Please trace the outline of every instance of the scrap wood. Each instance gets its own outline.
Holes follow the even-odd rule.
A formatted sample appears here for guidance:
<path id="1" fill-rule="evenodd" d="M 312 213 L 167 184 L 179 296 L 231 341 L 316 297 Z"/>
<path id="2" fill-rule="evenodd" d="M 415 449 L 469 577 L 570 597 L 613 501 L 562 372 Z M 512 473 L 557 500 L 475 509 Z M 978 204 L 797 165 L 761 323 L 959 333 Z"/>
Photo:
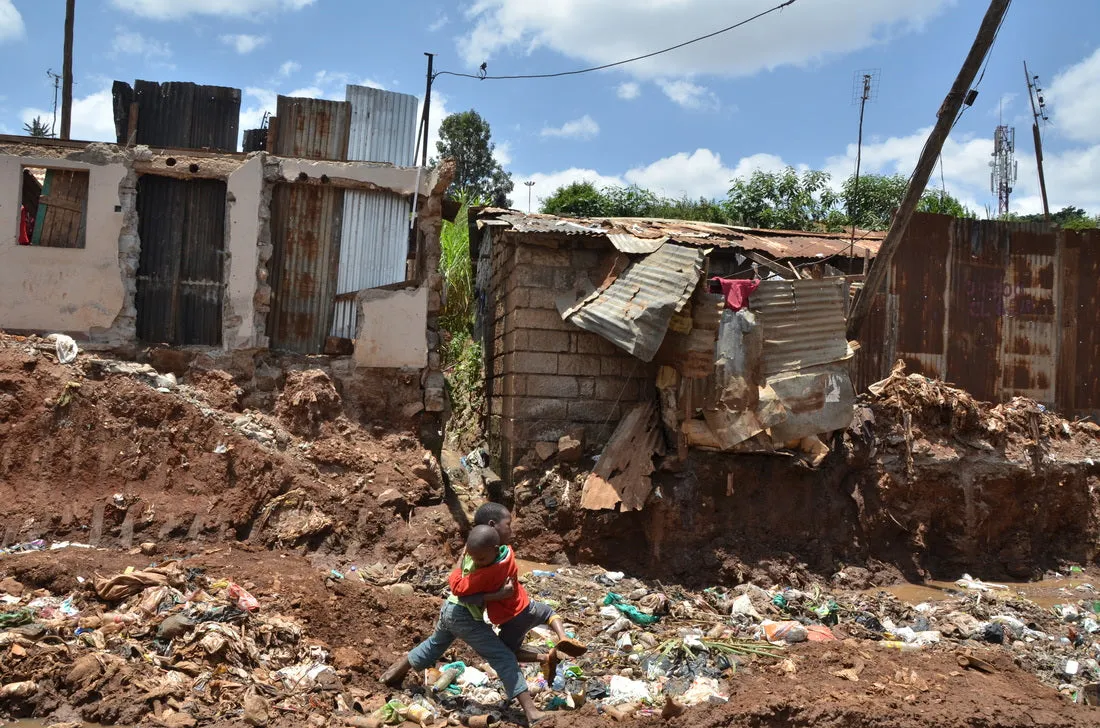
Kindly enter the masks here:
<path id="1" fill-rule="evenodd" d="M 656 409 L 652 401 L 636 405 L 620 422 L 602 453 L 595 468 L 585 481 L 581 498 L 581 507 L 592 510 L 613 509 L 621 503 L 623 511 L 642 510 L 652 490 L 652 482 L 650 476 L 654 470 L 653 456 L 658 453 L 661 441 Z"/>
<path id="2" fill-rule="evenodd" d="M 959 653 L 957 656 L 957 662 L 961 667 L 974 669 L 989 674 L 994 674 L 998 670 L 990 663 L 975 657 L 969 653 Z"/>

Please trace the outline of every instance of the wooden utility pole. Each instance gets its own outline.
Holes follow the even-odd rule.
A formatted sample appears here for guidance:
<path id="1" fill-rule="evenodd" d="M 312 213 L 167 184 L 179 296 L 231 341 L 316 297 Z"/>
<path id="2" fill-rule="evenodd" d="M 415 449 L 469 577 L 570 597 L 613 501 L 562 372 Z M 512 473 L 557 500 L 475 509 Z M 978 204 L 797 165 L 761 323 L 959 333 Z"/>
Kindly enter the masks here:
<path id="1" fill-rule="evenodd" d="M 1029 72 L 1025 60 L 1024 65 L 1025 75 L 1033 116 L 1033 140 L 1042 202 L 1046 222 L 1050 222 L 1050 216 L 1048 200 L 1045 182 L 1042 147 L 1039 125 L 1040 119 L 1046 120 L 1044 109 L 1045 104 L 1041 95 L 1041 90 L 1037 86 L 1038 76 L 1034 76 L 1035 84 Z M 1037 108 L 1036 101 L 1036 95 L 1040 100 Z"/>
<path id="2" fill-rule="evenodd" d="M 424 53 L 427 57 L 427 74 L 426 91 L 424 99 L 423 110 L 421 124 L 422 128 L 423 146 L 421 150 L 421 166 L 427 167 L 428 149 L 429 120 L 431 100 L 432 86 L 434 80 L 433 75 L 433 70 L 434 54 L 428 53 Z"/>
<path id="3" fill-rule="evenodd" d="M 70 139 L 72 108 L 73 62 L 73 47 L 75 0 L 66 0 L 66 13 L 64 31 L 64 50 L 60 138 L 64 140 Z"/>
<path id="4" fill-rule="evenodd" d="M 973 82 L 991 46 L 1011 0 L 991 0 L 973 44 L 951 88 L 939 110 L 937 121 L 924 146 L 904 196 L 849 316 L 847 334 L 849 340 L 858 339 L 860 329 L 870 310 L 873 300 L 883 285 L 894 254 L 905 234 L 944 144 L 970 90 Z"/>

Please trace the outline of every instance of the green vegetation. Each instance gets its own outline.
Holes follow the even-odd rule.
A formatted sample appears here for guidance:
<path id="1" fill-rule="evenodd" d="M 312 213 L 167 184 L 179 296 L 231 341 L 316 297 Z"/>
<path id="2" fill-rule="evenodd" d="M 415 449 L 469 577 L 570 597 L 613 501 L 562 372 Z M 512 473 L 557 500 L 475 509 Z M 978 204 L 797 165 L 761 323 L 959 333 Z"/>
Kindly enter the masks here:
<path id="1" fill-rule="evenodd" d="M 1056 212 L 1052 213 L 1050 222 L 1065 229 L 1074 230 L 1084 230 L 1100 228 L 1100 215 L 1091 218 L 1084 209 L 1073 206 L 1067 206 Z M 1022 215 L 1010 213 L 1000 218 L 1007 221 L 1032 222 L 1044 222 L 1046 217 L 1041 213 Z"/>
<path id="2" fill-rule="evenodd" d="M 491 131 L 489 123 L 473 110 L 448 115 L 442 122 L 440 128 L 440 139 L 437 143 L 438 157 L 453 159 L 456 164 L 456 175 L 450 190 L 452 195 L 465 194 L 471 199 L 487 200 L 497 207 L 507 207 L 511 205 L 508 195 L 513 189 L 514 185 L 511 177 L 493 157 L 495 146 L 491 139 Z"/>
<path id="3" fill-rule="evenodd" d="M 41 118 L 36 116 L 31 122 L 24 124 L 23 129 L 28 136 L 40 138 L 52 137 L 54 135 L 50 126 L 45 123 Z"/>

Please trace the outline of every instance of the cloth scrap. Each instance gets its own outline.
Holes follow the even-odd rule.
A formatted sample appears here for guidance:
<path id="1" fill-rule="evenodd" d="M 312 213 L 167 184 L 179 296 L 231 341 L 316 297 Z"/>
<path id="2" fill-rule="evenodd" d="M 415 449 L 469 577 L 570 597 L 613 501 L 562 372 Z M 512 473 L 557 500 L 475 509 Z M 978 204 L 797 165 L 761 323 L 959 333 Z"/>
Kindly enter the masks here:
<path id="1" fill-rule="evenodd" d="M 710 278 L 710 282 L 717 282 L 721 287 L 728 308 L 733 311 L 738 311 L 748 306 L 749 296 L 759 287 L 760 279 L 726 279 L 719 277 Z"/>

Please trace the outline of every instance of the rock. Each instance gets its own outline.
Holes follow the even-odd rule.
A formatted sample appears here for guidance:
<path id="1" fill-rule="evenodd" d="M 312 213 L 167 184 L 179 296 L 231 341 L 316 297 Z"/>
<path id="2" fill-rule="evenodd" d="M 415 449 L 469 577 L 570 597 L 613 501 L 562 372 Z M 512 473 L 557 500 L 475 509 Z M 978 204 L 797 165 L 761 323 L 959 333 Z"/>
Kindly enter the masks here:
<path id="1" fill-rule="evenodd" d="M 24 586 L 16 580 L 10 577 L 5 577 L 0 583 L 0 592 L 13 596 L 18 597 L 22 595 L 24 590 Z"/>
<path id="2" fill-rule="evenodd" d="M 414 596 L 415 590 L 411 584 L 401 583 L 397 583 L 385 587 L 391 594 L 408 597 Z"/>
<path id="3" fill-rule="evenodd" d="M 424 481 L 434 490 L 442 492 L 443 482 L 442 471 L 438 462 L 434 456 L 429 452 L 425 451 L 422 458 L 422 462 L 412 467 L 412 474 Z"/>
<path id="4" fill-rule="evenodd" d="M 140 544 L 140 550 L 142 554 L 147 555 L 152 555 L 156 553 L 157 549 L 157 544 L 154 542 L 144 542 Z"/>
<path id="5" fill-rule="evenodd" d="M 535 445 L 535 451 L 541 461 L 545 461 L 553 457 L 557 450 L 557 446 L 551 442 L 537 442 Z"/>
<path id="6" fill-rule="evenodd" d="M 163 388 L 173 390 L 178 387 L 178 382 L 175 375 L 171 373 L 167 373 L 169 374 L 157 375 L 154 380 L 154 383 L 157 388 Z"/>
<path id="7" fill-rule="evenodd" d="M 569 463 L 577 463 L 583 458 L 584 452 L 584 445 L 583 441 L 570 435 L 565 435 L 559 439 L 557 447 L 559 458 L 562 462 Z"/>
<path id="8" fill-rule="evenodd" d="M 763 618 L 754 607 L 748 594 L 742 594 L 735 599 L 731 606 L 731 615 L 745 615 L 758 622 Z"/>
<path id="9" fill-rule="evenodd" d="M 172 640 L 184 635 L 191 631 L 194 627 L 195 623 L 182 614 L 174 614 L 162 621 L 157 630 L 157 636 L 159 640 L 164 641 Z"/>
<path id="10" fill-rule="evenodd" d="M 365 670 L 366 664 L 365 660 L 362 654 L 359 650 L 352 647 L 341 647 L 334 650 L 333 655 L 333 662 L 337 669 L 342 670 L 352 670 L 361 672 Z"/>
<path id="11" fill-rule="evenodd" d="M 400 509 L 406 508 L 408 504 L 403 494 L 396 489 L 390 488 L 385 490 L 377 497 L 377 501 L 380 506 L 391 508 Z"/>
<path id="12" fill-rule="evenodd" d="M 244 693 L 242 704 L 243 712 L 243 720 L 250 725 L 261 728 L 267 725 L 270 719 L 269 712 L 269 706 L 267 700 L 257 694 L 254 688 L 251 688 Z"/>

